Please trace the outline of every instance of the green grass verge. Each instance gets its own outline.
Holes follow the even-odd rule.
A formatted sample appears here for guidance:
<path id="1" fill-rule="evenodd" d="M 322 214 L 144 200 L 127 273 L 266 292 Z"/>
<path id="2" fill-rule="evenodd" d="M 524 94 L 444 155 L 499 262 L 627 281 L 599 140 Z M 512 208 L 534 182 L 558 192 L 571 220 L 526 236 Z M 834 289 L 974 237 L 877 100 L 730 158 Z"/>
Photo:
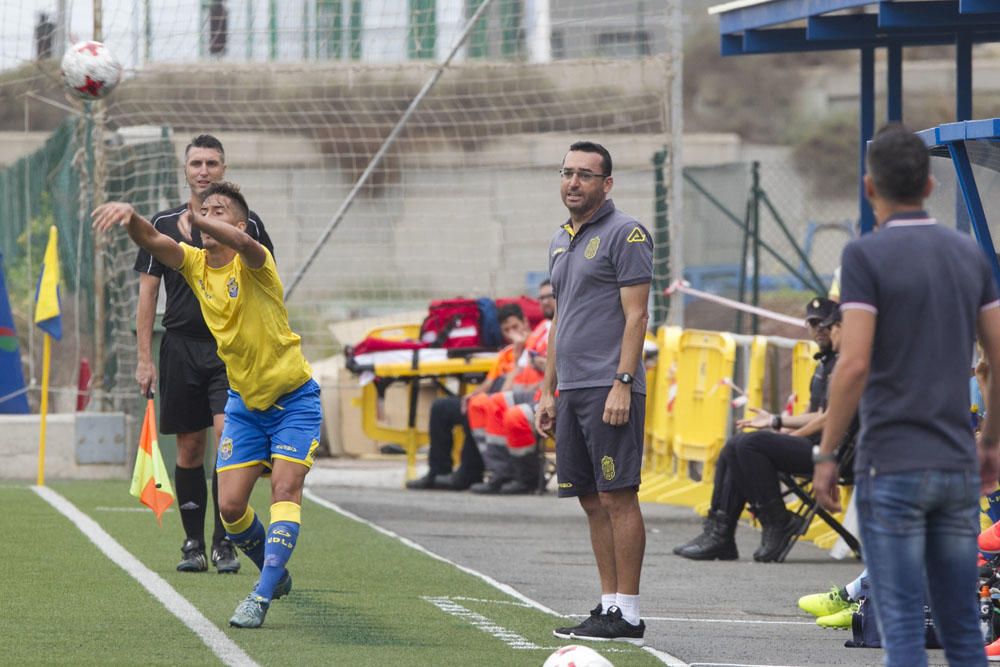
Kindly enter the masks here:
<path id="1" fill-rule="evenodd" d="M 234 576 L 176 573 L 182 535 L 176 511 L 165 515 L 162 530 L 150 512 L 125 512 L 102 509 L 136 507 L 125 482 L 69 482 L 50 485 L 96 521 L 136 557 L 161 576 L 260 664 L 333 665 L 366 665 L 405 664 L 442 666 L 491 665 L 539 665 L 561 642 L 551 636 L 551 628 L 561 620 L 527 607 L 476 578 L 417 552 L 388 537 L 307 500 L 304 506 L 302 535 L 290 565 L 295 584 L 291 595 L 273 604 L 263 629 L 255 631 L 229 629 L 227 621 L 237 603 L 250 591 L 257 577 L 256 568 L 243 557 L 243 572 Z M 78 663 L 123 664 L 218 664 L 210 650 L 123 571 L 109 561 L 69 522 L 27 489 L 0 487 L 0 502 L 19 511 L 4 513 L 5 535 L 18 536 L 10 562 L 17 564 L 16 579 L 0 607 L 0 636 L 8 637 L 7 656 L 12 664 Z M 515 649 L 462 617 L 443 612 L 426 597 L 446 597 L 489 622 L 536 645 L 537 649 Z M 627 644 L 594 647 L 619 667 L 661 664 L 653 656 Z M 265 485 L 260 483 L 252 501 L 265 520 L 270 499 Z"/>

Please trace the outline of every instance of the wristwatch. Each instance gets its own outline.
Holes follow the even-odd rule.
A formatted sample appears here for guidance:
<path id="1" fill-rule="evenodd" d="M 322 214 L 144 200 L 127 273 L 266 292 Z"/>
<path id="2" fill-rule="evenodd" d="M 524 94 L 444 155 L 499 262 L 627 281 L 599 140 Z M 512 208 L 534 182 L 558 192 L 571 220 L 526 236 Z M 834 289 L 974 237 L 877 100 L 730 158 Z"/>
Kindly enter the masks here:
<path id="1" fill-rule="evenodd" d="M 836 454 L 832 452 L 824 454 L 822 453 L 819 445 L 815 445 L 812 450 L 812 460 L 814 464 L 836 461 Z"/>
<path id="2" fill-rule="evenodd" d="M 783 426 L 782 418 L 780 414 L 772 415 L 770 422 L 770 428 L 773 430 L 781 430 Z"/>
<path id="3" fill-rule="evenodd" d="M 630 374 L 626 372 L 615 375 L 615 380 L 617 380 L 623 384 L 627 385 L 631 385 L 635 377 Z"/>

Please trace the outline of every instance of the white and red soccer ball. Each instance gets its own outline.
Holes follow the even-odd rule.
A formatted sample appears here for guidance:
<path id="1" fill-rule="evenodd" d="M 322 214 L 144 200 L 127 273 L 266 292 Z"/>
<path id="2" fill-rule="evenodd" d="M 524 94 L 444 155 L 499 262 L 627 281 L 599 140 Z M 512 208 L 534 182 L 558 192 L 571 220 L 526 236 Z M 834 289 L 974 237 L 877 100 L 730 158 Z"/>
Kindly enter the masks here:
<path id="1" fill-rule="evenodd" d="M 61 66 L 64 82 L 68 90 L 77 97 L 89 101 L 100 99 L 108 95 L 120 82 L 122 75 L 122 67 L 114 55 L 103 43 L 94 41 L 83 41 L 75 44 L 67 50 L 61 62 Z"/>
<path id="2" fill-rule="evenodd" d="M 612 663 L 591 648 L 579 645 L 568 645 L 558 649 L 549 656 L 542 667 L 613 667 Z"/>

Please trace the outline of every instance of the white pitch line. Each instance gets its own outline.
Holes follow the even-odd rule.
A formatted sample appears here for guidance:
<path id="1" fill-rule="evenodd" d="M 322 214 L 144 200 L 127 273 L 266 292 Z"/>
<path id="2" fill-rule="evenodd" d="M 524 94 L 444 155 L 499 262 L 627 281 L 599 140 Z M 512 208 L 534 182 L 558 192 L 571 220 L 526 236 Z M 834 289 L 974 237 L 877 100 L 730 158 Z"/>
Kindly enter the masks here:
<path id="1" fill-rule="evenodd" d="M 303 490 L 303 495 L 313 501 L 346 517 L 369 527 L 376 531 L 394 539 L 415 550 L 458 569 L 479 579 L 526 604 L 531 607 L 548 614 L 561 617 L 559 613 L 525 596 L 512 587 L 482 573 L 452 561 L 431 551 L 419 544 L 390 530 L 376 524 L 316 495 L 309 488 Z"/>
<path id="2" fill-rule="evenodd" d="M 113 538 L 96 522 L 59 494 L 47 487 L 32 486 L 32 490 L 68 519 L 114 563 L 135 579 L 169 611 L 197 635 L 208 648 L 226 665 L 245 667 L 258 667 L 256 662 L 161 577 L 147 567 Z"/>
<path id="3" fill-rule="evenodd" d="M 436 560 L 440 561 L 481 580 L 491 586 L 531 607 L 550 615 L 566 618 L 565 616 L 526 596 L 507 584 L 500 582 L 485 574 L 450 560 L 433 552 L 416 542 L 355 514 L 317 495 L 307 487 L 302 491 L 305 497 L 318 504 L 400 542 L 405 545 Z M 646 651 L 670 667 L 690 667 L 687 663 L 669 653 L 646 646 L 642 650 Z"/>
<path id="4" fill-rule="evenodd" d="M 475 602 L 487 604 L 494 604 L 516 606 L 526 608 L 531 608 L 531 606 L 525 603 L 506 600 L 484 599 L 462 596 L 447 596 L 447 599 L 456 601 L 471 602 Z"/>
<path id="5" fill-rule="evenodd" d="M 649 621 L 665 622 L 704 623 L 735 624 L 755 624 L 778 625 L 791 625 L 814 626 L 815 621 L 778 621 L 764 620 L 742 619 L 715 619 L 676 617 L 662 617 L 648 616 L 643 619 Z M 575 616 L 583 618 L 580 614 Z"/>
<path id="6" fill-rule="evenodd" d="M 475 627 L 485 632 L 516 650 L 538 650 L 540 647 L 516 632 L 498 625 L 490 619 L 461 605 L 447 597 L 440 597 L 420 596 L 425 600 L 444 612 L 468 622 Z"/>

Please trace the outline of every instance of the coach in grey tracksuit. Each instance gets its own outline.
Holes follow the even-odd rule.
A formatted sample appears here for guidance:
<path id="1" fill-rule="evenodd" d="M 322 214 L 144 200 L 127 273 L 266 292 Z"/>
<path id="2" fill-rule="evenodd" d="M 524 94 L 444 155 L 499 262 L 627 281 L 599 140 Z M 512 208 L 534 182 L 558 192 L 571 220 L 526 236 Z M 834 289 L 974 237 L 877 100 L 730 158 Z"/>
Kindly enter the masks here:
<path id="1" fill-rule="evenodd" d="M 647 305 L 652 275 L 652 243 L 649 232 L 635 219 L 620 211 L 608 197 L 612 186 L 610 153 L 601 146 L 587 141 L 571 145 L 561 168 L 561 196 L 571 216 L 554 237 L 549 247 L 549 268 L 558 306 L 550 332 L 546 375 L 535 419 L 540 432 L 555 432 L 559 496 L 577 497 L 587 516 L 601 584 L 602 602 L 582 624 L 555 631 L 557 637 L 573 639 L 622 640 L 641 645 L 645 627 L 639 616 L 639 580 L 645 544 L 644 525 L 637 498 L 642 458 L 645 390 L 642 348 L 648 320 Z"/>

